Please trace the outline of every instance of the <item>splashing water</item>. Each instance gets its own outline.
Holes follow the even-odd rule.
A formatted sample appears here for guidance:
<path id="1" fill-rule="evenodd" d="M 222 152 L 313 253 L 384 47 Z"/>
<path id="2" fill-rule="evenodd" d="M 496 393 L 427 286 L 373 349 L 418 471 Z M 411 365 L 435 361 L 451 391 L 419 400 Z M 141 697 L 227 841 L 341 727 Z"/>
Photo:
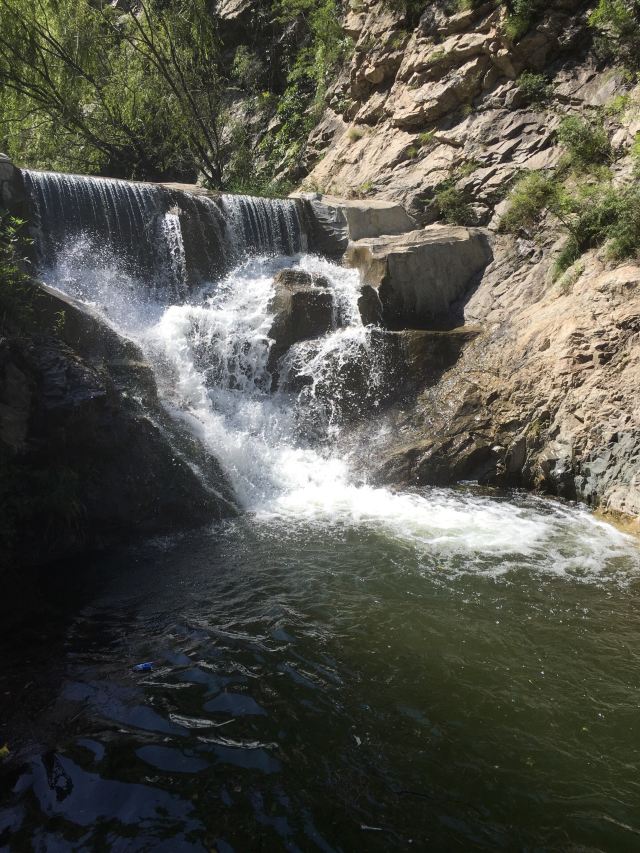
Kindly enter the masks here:
<path id="1" fill-rule="evenodd" d="M 347 429 L 342 418 L 345 399 L 351 393 L 349 366 L 365 364 L 368 390 L 380 385 L 385 366 L 371 341 L 371 329 L 363 326 L 357 309 L 358 273 L 309 255 L 249 257 L 216 285 L 206 285 L 188 301 L 167 304 L 156 300 L 161 290 L 145 290 L 118 268 L 117 259 L 103 256 L 100 268 L 92 268 L 86 240 L 67 246 L 47 275 L 59 288 L 93 304 L 119 329 L 139 342 L 154 367 L 162 397 L 172 416 L 185 422 L 221 463 L 241 505 L 261 523 L 327 525 L 327 531 L 345 526 L 370 528 L 417 549 L 446 555 L 448 571 L 488 572 L 499 576 L 518 566 L 561 574 L 595 578 L 620 561 L 638 563 L 633 541 L 585 512 L 533 499 L 518 504 L 446 490 L 398 493 L 366 484 L 366 474 L 354 474 L 354 460 L 340 442 Z M 286 266 L 325 276 L 334 298 L 334 317 L 340 324 L 320 340 L 298 342 L 282 359 L 279 390 L 273 391 L 268 365 L 275 273 Z"/>

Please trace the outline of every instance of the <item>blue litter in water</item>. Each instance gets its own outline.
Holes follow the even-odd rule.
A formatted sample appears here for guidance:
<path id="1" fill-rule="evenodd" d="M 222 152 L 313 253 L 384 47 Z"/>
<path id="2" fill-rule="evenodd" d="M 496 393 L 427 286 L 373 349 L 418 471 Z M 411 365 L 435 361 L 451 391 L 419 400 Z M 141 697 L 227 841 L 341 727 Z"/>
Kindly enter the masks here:
<path id="1" fill-rule="evenodd" d="M 144 662 L 137 665 L 133 666 L 133 671 L 138 672 L 147 672 L 153 670 L 153 662 Z"/>

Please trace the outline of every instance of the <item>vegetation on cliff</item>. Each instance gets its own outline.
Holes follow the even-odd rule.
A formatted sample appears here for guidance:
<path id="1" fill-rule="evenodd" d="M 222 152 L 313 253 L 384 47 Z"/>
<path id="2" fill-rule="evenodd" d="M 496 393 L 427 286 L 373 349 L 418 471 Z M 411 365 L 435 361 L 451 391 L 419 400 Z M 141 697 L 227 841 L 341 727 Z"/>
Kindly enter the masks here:
<path id="1" fill-rule="evenodd" d="M 555 260 L 555 275 L 563 273 L 587 250 L 606 244 L 607 257 L 616 262 L 640 255 L 640 189 L 635 178 L 636 167 L 629 180 L 615 182 L 609 166 L 614 161 L 615 153 L 601 115 L 586 119 L 570 115 L 561 121 L 557 136 L 566 153 L 557 168 L 546 172 L 533 171 L 521 177 L 510 194 L 508 207 L 500 222 L 501 231 L 531 233 L 549 213 L 569 235 Z"/>

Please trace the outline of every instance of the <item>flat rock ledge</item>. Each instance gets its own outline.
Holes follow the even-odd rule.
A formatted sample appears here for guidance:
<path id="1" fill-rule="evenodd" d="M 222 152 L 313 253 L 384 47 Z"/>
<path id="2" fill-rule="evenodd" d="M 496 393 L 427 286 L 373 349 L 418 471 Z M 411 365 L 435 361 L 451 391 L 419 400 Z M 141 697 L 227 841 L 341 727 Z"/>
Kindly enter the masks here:
<path id="1" fill-rule="evenodd" d="M 416 228 L 417 224 L 400 203 L 386 200 L 370 199 L 365 200 L 345 199 L 314 193 L 296 193 L 292 197 L 302 200 L 311 250 L 338 259 L 343 255 L 350 241 L 355 241 L 367 238 L 374 238 L 384 235 L 396 235 L 406 233 Z"/>

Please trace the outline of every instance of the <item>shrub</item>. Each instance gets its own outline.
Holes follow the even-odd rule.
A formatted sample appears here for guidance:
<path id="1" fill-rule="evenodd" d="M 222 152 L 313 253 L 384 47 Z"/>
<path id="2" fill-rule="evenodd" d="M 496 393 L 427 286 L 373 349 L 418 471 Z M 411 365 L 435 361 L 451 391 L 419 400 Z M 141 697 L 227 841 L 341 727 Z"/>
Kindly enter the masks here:
<path id="1" fill-rule="evenodd" d="M 598 32 L 598 39 L 596 45 L 599 51 L 606 56 L 624 64 L 636 72 L 640 66 L 640 0 L 599 0 L 597 7 L 589 15 L 589 24 Z"/>
<path id="2" fill-rule="evenodd" d="M 605 107 L 605 112 L 608 116 L 617 117 L 621 117 L 629 108 L 631 101 L 629 94 L 621 94 L 614 97 Z"/>
<path id="3" fill-rule="evenodd" d="M 505 34 L 511 41 L 515 42 L 521 39 L 529 29 L 533 20 L 542 4 L 536 0 L 502 0 L 503 5 L 507 6 L 508 14 L 504 27 Z"/>
<path id="4" fill-rule="evenodd" d="M 536 171 L 532 171 L 519 179 L 515 185 L 509 198 L 509 206 L 506 212 L 502 217 L 500 223 L 500 230 L 504 232 L 514 232 L 523 227 L 527 228 L 536 225 L 543 213 L 558 206 L 559 185 L 554 175 Z"/>
<path id="5" fill-rule="evenodd" d="M 457 225 L 465 225 L 470 224 L 473 220 L 473 212 L 468 201 L 466 196 L 463 191 L 454 186 L 446 186 L 436 193 L 433 203 L 440 217 L 447 223 Z"/>
<path id="6" fill-rule="evenodd" d="M 610 162 L 612 155 L 612 151 L 608 136 L 601 121 L 583 119 L 577 116 L 568 116 L 561 121 L 558 131 L 558 138 L 568 151 L 570 162 L 575 166 L 582 168 L 595 164 Z"/>
<path id="7" fill-rule="evenodd" d="M 347 131 L 347 139 L 352 143 L 357 141 L 363 138 L 365 134 L 364 130 L 362 128 L 355 126 L 351 126 Z"/>
<path id="8" fill-rule="evenodd" d="M 618 188 L 611 185 L 604 186 L 596 185 L 586 188 L 572 199 L 571 218 L 568 225 L 570 231 L 569 236 L 555 263 L 556 276 L 569 268 L 586 250 L 600 246 L 608 241 L 607 254 L 612 261 L 620 261 L 637 256 L 640 251 L 640 188 L 633 186 Z"/>
<path id="9" fill-rule="evenodd" d="M 418 156 L 419 152 L 419 148 L 414 145 L 410 145 L 406 150 L 406 154 L 408 159 L 414 159 Z"/>
<path id="10" fill-rule="evenodd" d="M 25 222 L 0 209 L 0 328 L 4 329 L 8 326 L 21 327 L 27 323 L 31 315 L 31 304 L 32 294 L 31 279 L 23 270 L 28 262 L 26 257 L 29 240 L 23 233 Z"/>
<path id="11" fill-rule="evenodd" d="M 527 104 L 536 105 L 541 105 L 549 101 L 552 90 L 546 77 L 542 74 L 525 71 L 520 76 L 517 81 L 518 88 L 524 97 Z"/>

